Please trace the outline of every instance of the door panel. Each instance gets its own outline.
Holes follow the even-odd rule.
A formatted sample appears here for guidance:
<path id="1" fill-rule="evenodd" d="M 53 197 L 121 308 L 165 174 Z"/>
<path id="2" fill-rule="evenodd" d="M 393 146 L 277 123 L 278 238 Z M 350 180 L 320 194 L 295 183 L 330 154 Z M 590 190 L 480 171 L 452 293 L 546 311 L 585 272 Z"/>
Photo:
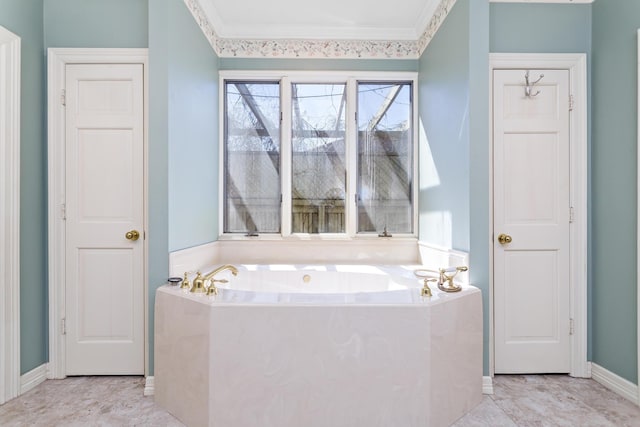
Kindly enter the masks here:
<path id="1" fill-rule="evenodd" d="M 570 372 L 570 345 L 569 334 L 570 320 L 569 215 L 570 211 L 569 100 L 569 70 L 536 70 L 532 75 L 544 74 L 544 78 L 532 91 L 537 96 L 525 97 L 524 82 L 525 70 L 494 70 L 493 114 L 494 188 L 494 316 L 495 326 L 495 373 L 537 373 Z M 498 237 L 501 233 L 511 237 L 511 241 L 500 243 Z"/>
<path id="2" fill-rule="evenodd" d="M 141 64 L 66 65 L 66 263 L 66 375 L 125 374 L 144 374 L 144 253 L 142 240 L 128 240 L 124 235 L 131 230 L 138 230 L 142 236 L 144 230 L 143 161 L 143 69 Z"/>

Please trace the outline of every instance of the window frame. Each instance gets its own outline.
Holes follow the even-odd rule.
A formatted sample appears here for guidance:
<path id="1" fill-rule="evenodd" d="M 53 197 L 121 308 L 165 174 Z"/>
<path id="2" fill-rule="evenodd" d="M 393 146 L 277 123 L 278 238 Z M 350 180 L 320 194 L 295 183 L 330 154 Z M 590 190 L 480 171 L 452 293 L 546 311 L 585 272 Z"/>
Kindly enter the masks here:
<path id="1" fill-rule="evenodd" d="M 302 71 L 248 70 L 220 70 L 219 75 L 219 138 L 218 145 L 219 153 L 218 220 L 220 240 L 301 240 L 341 240 L 380 239 L 377 233 L 358 233 L 357 228 L 357 141 L 358 135 L 357 112 L 357 83 L 410 82 L 412 101 L 412 175 L 411 184 L 412 206 L 412 233 L 393 233 L 393 238 L 409 238 L 416 239 L 418 235 L 418 196 L 419 192 L 418 159 L 419 133 L 420 123 L 418 113 L 418 73 L 401 71 L 381 72 Z M 224 233 L 225 198 L 224 187 L 225 165 L 225 134 L 226 128 L 225 87 L 226 81 L 280 82 L 281 111 L 280 134 L 281 222 L 281 233 L 260 233 L 256 236 L 249 236 L 238 232 Z M 292 151 L 291 140 L 292 120 L 291 83 L 323 84 L 344 83 L 347 91 L 345 132 L 346 160 L 345 233 L 292 233 L 291 202 L 292 186 Z"/>

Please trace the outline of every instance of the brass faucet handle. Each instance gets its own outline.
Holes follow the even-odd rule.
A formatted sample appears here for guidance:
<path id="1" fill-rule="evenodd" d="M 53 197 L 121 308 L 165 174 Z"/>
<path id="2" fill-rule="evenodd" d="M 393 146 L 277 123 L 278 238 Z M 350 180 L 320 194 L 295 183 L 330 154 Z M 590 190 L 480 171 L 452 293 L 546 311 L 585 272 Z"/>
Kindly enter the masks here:
<path id="1" fill-rule="evenodd" d="M 230 282 L 226 279 L 211 279 L 212 284 L 210 285 L 213 286 L 213 283 L 226 283 Z"/>
<path id="2" fill-rule="evenodd" d="M 196 276 L 193 281 L 193 285 L 191 288 L 190 292 L 195 293 L 202 293 L 206 292 L 205 283 L 205 281 L 200 272 L 197 272 Z"/>
<path id="3" fill-rule="evenodd" d="M 436 282 L 439 280 L 434 277 L 425 277 L 423 281 L 424 285 L 422 289 L 421 290 L 421 296 L 424 297 L 430 297 L 432 296 L 432 292 L 428 284 L 428 282 Z"/>
<path id="4" fill-rule="evenodd" d="M 185 271 L 183 280 L 181 282 L 180 289 L 188 289 L 192 286 L 191 285 L 188 279 L 188 275 Z"/>

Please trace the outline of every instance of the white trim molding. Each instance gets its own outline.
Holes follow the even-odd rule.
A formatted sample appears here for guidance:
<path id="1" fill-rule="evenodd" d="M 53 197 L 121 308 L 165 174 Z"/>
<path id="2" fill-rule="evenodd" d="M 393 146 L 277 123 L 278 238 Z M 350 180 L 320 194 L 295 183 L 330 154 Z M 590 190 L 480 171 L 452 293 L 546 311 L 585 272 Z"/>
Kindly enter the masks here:
<path id="1" fill-rule="evenodd" d="M 249 39 L 223 38 L 218 35 L 211 22 L 220 22 L 214 17 L 209 17 L 216 12 L 203 7 L 202 0 L 184 0 L 185 4 L 216 53 L 220 57 L 259 58 L 332 58 L 355 59 L 418 59 L 436 33 L 455 4 L 457 0 L 440 0 L 420 37 L 415 40 L 368 40 L 346 39 L 341 40 L 329 39 Z"/>
<path id="2" fill-rule="evenodd" d="M 586 54 L 581 53 L 571 54 L 547 54 L 493 53 L 490 56 L 490 94 L 493 88 L 492 77 L 494 69 L 567 69 L 570 75 L 570 92 L 573 96 L 573 107 L 570 122 L 570 201 L 574 214 L 573 221 L 570 225 L 570 314 L 573 320 L 574 332 L 570 339 L 571 345 L 571 363 L 570 376 L 588 378 L 589 374 L 587 358 L 587 214 L 587 95 Z M 492 326 L 490 332 L 490 348 L 494 349 L 494 331 Z M 490 287 L 491 301 L 493 300 L 493 279 L 491 279 Z M 490 206 L 493 206 L 493 194 L 490 188 Z M 490 235 L 493 235 L 493 224 L 491 219 L 490 226 Z M 491 367 L 492 375 L 494 368 L 492 355 Z M 491 267 L 491 277 L 493 277 L 493 267 Z M 492 163 L 490 169 L 493 174 Z M 493 211 L 489 217 L 493 218 Z M 492 133 L 492 122 L 490 128 Z"/>
<path id="3" fill-rule="evenodd" d="M 638 397 L 639 389 L 637 385 L 594 363 L 591 363 L 591 367 L 592 379 L 619 395 L 632 402 L 638 405 Z"/>
<path id="4" fill-rule="evenodd" d="M 491 376 L 483 376 L 482 387 L 482 393 L 486 395 L 493 395 L 494 393 L 494 389 L 493 385 L 492 378 Z"/>
<path id="5" fill-rule="evenodd" d="M 46 363 L 37 367 L 21 376 L 20 380 L 21 386 L 20 390 L 20 394 L 23 394 L 31 390 L 40 384 L 44 382 L 47 378 L 48 365 Z"/>
<path id="6" fill-rule="evenodd" d="M 145 379 L 145 386 L 143 392 L 143 396 L 153 396 L 155 392 L 155 385 L 154 376 L 147 376 Z"/>
<path id="7" fill-rule="evenodd" d="M 1 214 L 0 229 L 0 405 L 18 395 L 20 390 L 20 142 L 21 38 L 0 26 L 0 210 Z"/>
<path id="8" fill-rule="evenodd" d="M 49 316 L 49 361 L 48 378 L 57 379 L 65 378 L 66 374 L 65 358 L 65 342 L 61 327 L 65 314 L 65 223 L 63 218 L 65 199 L 65 110 L 60 100 L 65 86 L 65 68 L 67 64 L 117 63 L 124 64 L 142 64 L 144 71 L 144 157 L 145 181 L 144 188 L 145 224 L 147 223 L 147 192 L 148 120 L 148 48 L 49 48 L 47 53 L 48 59 L 47 81 L 48 85 L 48 202 Z M 145 372 L 148 372 L 149 361 L 148 340 L 148 314 L 147 251 L 145 238 L 144 284 L 145 348 Z"/>

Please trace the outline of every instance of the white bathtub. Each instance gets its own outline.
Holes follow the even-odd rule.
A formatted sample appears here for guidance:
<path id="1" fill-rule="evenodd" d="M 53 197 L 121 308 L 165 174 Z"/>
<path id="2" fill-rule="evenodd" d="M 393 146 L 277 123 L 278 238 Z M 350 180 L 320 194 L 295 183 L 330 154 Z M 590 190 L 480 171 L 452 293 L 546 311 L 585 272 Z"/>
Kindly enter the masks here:
<path id="1" fill-rule="evenodd" d="M 455 294 L 444 294 L 432 285 L 434 297 L 422 298 L 419 293 L 421 282 L 413 276 L 412 267 L 358 266 L 242 265 L 237 277 L 227 276 L 229 283 L 220 285 L 217 297 L 192 294 L 170 286 L 161 287 L 156 294 L 155 319 L 155 400 L 188 426 L 279 426 L 404 426 L 447 426 L 480 402 L 482 383 L 482 319 L 480 290 L 470 286 Z"/>
<path id="2" fill-rule="evenodd" d="M 229 283 L 217 285 L 220 288 L 234 290 L 271 293 L 338 294 L 373 293 L 395 291 L 405 291 L 409 288 L 416 286 L 415 276 L 408 278 L 391 272 L 389 268 L 370 266 L 346 265 L 324 266 L 267 265 L 246 265 L 241 267 L 241 273 L 236 278 L 226 274 Z M 399 271 L 397 267 L 393 270 Z"/>

